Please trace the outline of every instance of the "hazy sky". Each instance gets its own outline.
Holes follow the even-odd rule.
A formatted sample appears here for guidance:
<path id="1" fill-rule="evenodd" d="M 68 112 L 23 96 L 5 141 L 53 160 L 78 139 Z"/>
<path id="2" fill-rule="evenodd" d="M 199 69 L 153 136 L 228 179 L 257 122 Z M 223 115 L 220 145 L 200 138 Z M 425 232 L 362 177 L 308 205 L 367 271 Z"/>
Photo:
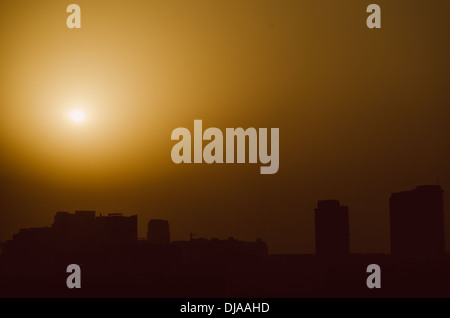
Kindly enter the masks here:
<path id="1" fill-rule="evenodd" d="M 450 1 L 260 0 L 232 0 L 74 1 L 81 7 L 82 29 L 68 29 L 66 7 L 72 2 L 48 1 L 0 0 L 0 240 L 7 240 L 22 227 L 51 225 L 54 212 L 88 209 L 104 213 L 138 214 L 139 236 L 145 237 L 149 218 L 169 219 L 173 239 L 187 239 L 190 230 L 202 237 L 233 237 L 244 240 L 266 240 L 272 253 L 314 252 L 314 209 L 319 199 L 339 199 L 350 211 L 351 248 L 353 252 L 389 252 L 388 198 L 391 192 L 413 189 L 416 185 L 440 183 L 445 192 L 444 207 L 450 202 L 450 88 Z M 203 119 L 203 127 L 260 127 L 280 129 L 280 170 L 274 175 L 259 175 L 259 164 L 205 164 L 175 165 L 171 159 L 171 131 L 179 126 L 193 130 L 194 119 Z M 366 6 L 374 1 L 382 8 L 382 29 L 372 30 L 366 27 Z M 74 108 L 86 111 L 86 121 L 76 124 L 66 115 Z M 446 208 L 447 241 L 450 245 L 450 216 Z"/>

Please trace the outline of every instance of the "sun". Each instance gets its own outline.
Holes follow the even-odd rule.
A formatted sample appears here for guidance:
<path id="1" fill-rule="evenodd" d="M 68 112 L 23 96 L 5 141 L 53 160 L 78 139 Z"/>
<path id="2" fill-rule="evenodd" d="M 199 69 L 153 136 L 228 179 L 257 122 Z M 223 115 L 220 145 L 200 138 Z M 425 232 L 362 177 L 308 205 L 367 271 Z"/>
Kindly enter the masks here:
<path id="1" fill-rule="evenodd" d="M 71 119 L 75 122 L 83 122 L 85 119 L 85 114 L 82 110 L 78 109 L 75 109 L 71 111 L 70 114 L 69 113 Z"/>

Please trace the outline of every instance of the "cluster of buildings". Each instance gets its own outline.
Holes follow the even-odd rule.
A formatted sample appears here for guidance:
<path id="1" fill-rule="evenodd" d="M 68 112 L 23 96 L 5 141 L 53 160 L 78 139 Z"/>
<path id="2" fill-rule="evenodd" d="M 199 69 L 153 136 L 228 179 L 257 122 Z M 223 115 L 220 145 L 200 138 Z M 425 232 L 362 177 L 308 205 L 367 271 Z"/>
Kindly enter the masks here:
<path id="1" fill-rule="evenodd" d="M 256 259 L 269 255 L 266 243 L 259 239 L 254 242 L 246 242 L 237 240 L 231 237 L 225 240 L 197 238 L 192 237 L 187 241 L 171 241 L 168 220 L 150 220 L 148 224 L 147 240 L 138 239 L 137 228 L 137 215 L 125 216 L 120 213 L 111 213 L 105 216 L 96 216 L 95 211 L 76 211 L 75 213 L 61 212 L 56 213 L 53 224 L 49 227 L 45 227 L 21 229 L 12 239 L 1 244 L 2 255 L 8 258 L 18 258 L 31 257 L 46 258 L 56 256 L 73 256 L 89 258 L 95 255 L 119 255 L 135 260 L 140 260 L 144 263 L 152 261 L 152 257 L 172 259 L 194 260 L 221 260 L 252 257 Z"/>
<path id="2" fill-rule="evenodd" d="M 50 253 L 62 254 L 81 253 L 88 254 L 95 253 L 104 249 L 110 249 L 125 248 L 135 243 L 137 239 L 137 215 L 127 217 L 119 213 L 111 213 L 106 216 L 96 216 L 95 211 L 77 211 L 73 214 L 66 212 L 57 212 L 54 217 L 54 223 L 49 227 L 45 227 L 21 229 L 11 240 L 2 243 L 2 254 L 14 256 L 27 255 L 46 255 Z"/>
<path id="3" fill-rule="evenodd" d="M 73 214 L 64 211 L 56 213 L 53 224 L 49 227 L 22 229 L 9 241 L 2 243 L 2 254 L 6 256 L 43 255 L 95 254 L 111 251 L 120 251 L 134 249 L 143 253 L 159 251 L 154 247 L 165 247 L 176 251 L 180 257 L 217 258 L 263 257 L 268 255 L 266 243 L 260 240 L 253 242 L 244 242 L 230 238 L 226 240 L 193 238 L 187 241 L 171 241 L 168 220 L 149 220 L 146 240 L 138 240 L 137 229 L 137 216 L 124 216 L 118 213 L 96 216 L 95 211 L 77 211 Z M 445 254 L 443 191 L 439 185 L 419 186 L 411 191 L 406 191 L 392 194 L 390 198 L 390 223 L 391 255 L 396 256 L 413 256 L 430 257 Z M 315 213 L 315 236 L 317 257 L 339 257 L 350 254 L 349 211 L 347 206 L 343 206 L 336 200 L 319 201 Z"/>

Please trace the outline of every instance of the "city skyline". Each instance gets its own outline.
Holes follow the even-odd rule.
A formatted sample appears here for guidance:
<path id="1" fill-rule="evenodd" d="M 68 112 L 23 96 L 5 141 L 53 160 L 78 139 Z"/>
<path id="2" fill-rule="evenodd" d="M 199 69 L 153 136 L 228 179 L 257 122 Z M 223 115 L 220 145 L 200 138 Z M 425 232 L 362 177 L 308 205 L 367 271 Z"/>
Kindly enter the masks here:
<path id="1" fill-rule="evenodd" d="M 421 185 L 412 190 L 393 193 L 390 198 L 393 224 L 391 229 L 393 254 L 362 254 L 350 252 L 349 216 L 352 210 L 335 200 L 319 200 L 315 209 L 316 223 L 316 254 L 270 254 L 265 240 L 244 241 L 231 237 L 225 239 L 196 237 L 191 231 L 189 240 L 171 240 L 170 224 L 167 220 L 150 219 L 147 224 L 147 239 L 137 239 L 137 215 L 125 216 L 120 213 L 97 214 L 93 211 L 57 212 L 54 216 L 54 221 L 49 227 L 22 229 L 9 241 L 2 243 L 2 253 L 0 257 L 0 297 L 149 297 L 153 298 L 176 297 L 272 297 L 446 297 L 450 296 L 450 253 L 444 252 L 443 213 L 443 191 L 439 185 Z M 65 285 L 64 270 L 69 264 L 75 264 L 80 268 L 82 280 L 80 287 L 75 291 Z M 378 287 L 374 289 L 365 283 L 371 266 L 376 266 L 380 272 Z"/>
<path id="2" fill-rule="evenodd" d="M 121 213 L 109 213 L 105 216 L 101 213 L 97 216 L 95 211 L 78 211 L 74 213 L 64 212 L 57 212 L 54 217 L 54 222 L 50 227 L 32 228 L 21 229 L 11 240 L 1 243 L 5 246 L 13 245 L 16 238 L 21 237 L 25 238 L 25 242 L 44 242 L 44 247 L 52 238 L 58 244 L 60 249 L 65 249 L 69 251 L 77 246 L 90 249 L 99 244 L 116 246 L 122 244 L 129 246 L 140 241 L 145 240 L 152 245 L 168 245 L 181 240 L 171 241 L 169 220 L 150 219 L 147 224 L 147 231 L 145 239 L 138 237 L 138 215 L 125 216 Z M 421 185 L 413 189 L 392 193 L 389 199 L 390 231 L 391 254 L 398 256 L 408 256 L 415 255 L 428 256 L 438 255 L 446 252 L 444 221 L 443 189 L 438 185 Z M 344 257 L 351 253 L 349 222 L 351 213 L 348 206 L 342 206 L 338 200 L 318 200 L 317 206 L 314 210 L 315 218 L 315 254 L 323 256 Z M 189 235 L 191 242 L 194 237 L 204 239 L 191 231 Z M 212 240 L 219 240 L 213 236 Z"/>

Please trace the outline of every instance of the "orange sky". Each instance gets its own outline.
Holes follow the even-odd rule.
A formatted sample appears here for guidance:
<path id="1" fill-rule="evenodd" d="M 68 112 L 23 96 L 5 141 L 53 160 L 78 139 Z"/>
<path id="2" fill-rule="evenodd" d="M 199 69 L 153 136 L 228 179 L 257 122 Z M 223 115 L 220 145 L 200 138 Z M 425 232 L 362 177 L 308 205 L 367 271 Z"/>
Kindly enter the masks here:
<path id="1" fill-rule="evenodd" d="M 445 204 L 450 202 L 449 140 L 450 28 L 450 2 L 443 0 L 417 1 L 375 1 L 382 7 L 382 30 L 370 30 L 365 25 L 367 5 L 374 1 L 177 0 L 131 1 L 76 1 L 82 9 L 82 29 L 73 31 L 66 27 L 66 3 L 59 1 L 0 1 L 0 240 L 8 239 L 22 227 L 50 225 L 55 212 L 60 210 L 93 209 L 99 213 L 116 212 L 138 215 L 140 236 L 144 237 L 146 224 L 151 217 L 169 219 L 173 239 L 187 239 L 191 230 L 199 236 L 253 240 L 259 237 L 267 241 L 271 252 L 314 252 L 313 210 L 319 199 L 337 198 L 350 209 L 351 249 L 355 252 L 389 252 L 388 198 L 391 192 L 411 189 L 420 184 L 440 183 L 445 191 Z M 259 164 L 229 165 L 175 165 L 171 159 L 171 131 L 179 126 L 193 130 L 194 119 L 202 119 L 204 127 L 280 128 L 280 170 L 274 175 L 259 175 Z M 86 121 L 77 126 L 67 118 L 67 112 L 75 107 L 86 110 Z M 450 221 L 446 221 L 448 236 L 450 245 Z"/>

